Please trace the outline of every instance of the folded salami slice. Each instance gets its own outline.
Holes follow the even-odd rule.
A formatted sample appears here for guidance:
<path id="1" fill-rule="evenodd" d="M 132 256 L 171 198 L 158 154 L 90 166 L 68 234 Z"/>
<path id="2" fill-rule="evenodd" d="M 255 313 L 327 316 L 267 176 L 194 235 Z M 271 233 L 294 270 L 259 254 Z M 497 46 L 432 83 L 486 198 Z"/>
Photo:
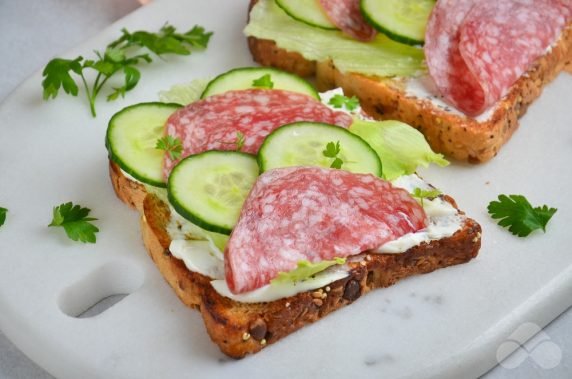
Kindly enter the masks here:
<path id="1" fill-rule="evenodd" d="M 360 9 L 360 0 L 320 0 L 320 3 L 325 12 L 332 23 L 346 34 L 356 39 L 363 41 L 369 41 L 373 39 L 377 33 L 375 29 L 365 21 Z"/>
<path id="2" fill-rule="evenodd" d="M 304 260 L 312 262 L 355 255 L 380 246 L 407 233 L 414 232 L 426 226 L 426 216 L 422 207 L 403 189 L 395 188 L 388 182 L 371 175 L 356 174 L 341 170 L 325 169 L 314 167 L 292 167 L 267 171 L 259 177 L 244 205 L 238 222 L 232 233 L 225 252 L 225 270 L 228 287 L 235 293 L 250 291 L 269 283 L 280 272 L 287 272 L 297 267 L 297 262 Z"/>
<path id="3" fill-rule="evenodd" d="M 306 95 L 282 90 L 248 89 L 249 90 L 230 91 L 192 103 L 174 113 L 168 120 L 165 127 L 167 134 L 181 139 L 183 146 L 183 152 L 180 158 L 210 150 L 235 150 L 239 147 L 242 152 L 256 154 L 266 136 L 276 128 L 285 124 L 300 121 L 311 121 L 329 123 L 348 128 L 353 119 L 348 114 L 332 110 L 320 102 Z M 164 163 L 164 173 L 166 178 L 178 161 L 171 159 L 167 154 Z"/>
<path id="4" fill-rule="evenodd" d="M 450 103 L 468 115 L 473 116 L 480 114 L 504 96 L 508 90 L 539 56 L 543 55 L 561 32 L 570 18 L 572 11 L 572 2 L 565 0 L 511 0 L 507 1 L 477 0 L 439 0 L 430 17 L 426 32 L 425 51 L 429 72 L 441 93 Z"/>

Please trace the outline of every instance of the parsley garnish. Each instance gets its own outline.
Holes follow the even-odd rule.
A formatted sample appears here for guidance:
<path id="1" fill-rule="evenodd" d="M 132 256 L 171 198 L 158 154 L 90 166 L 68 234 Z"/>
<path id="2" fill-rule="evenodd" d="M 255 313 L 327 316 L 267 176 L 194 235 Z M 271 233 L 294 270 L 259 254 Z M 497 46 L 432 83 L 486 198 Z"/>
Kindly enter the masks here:
<path id="1" fill-rule="evenodd" d="M 411 194 L 412 197 L 420 199 L 421 205 L 423 208 L 424 206 L 424 199 L 427 198 L 433 198 L 439 196 L 441 193 L 441 191 L 437 189 L 428 190 L 424 190 L 418 187 L 414 189 L 415 190 Z"/>
<path id="2" fill-rule="evenodd" d="M 182 153 L 183 149 L 182 142 L 180 138 L 174 138 L 169 135 L 167 135 L 159 139 L 158 138 L 155 148 L 157 149 L 166 151 L 169 155 L 170 159 L 175 160 L 179 159 Z"/>
<path id="3" fill-rule="evenodd" d="M 240 152 L 244 146 L 245 142 L 245 136 L 242 132 L 238 131 L 236 133 L 236 139 L 233 141 L 229 141 L 229 142 L 218 140 L 219 143 L 225 145 L 233 145 L 235 151 Z"/>
<path id="4" fill-rule="evenodd" d="M 537 229 L 542 229 L 545 233 L 547 223 L 558 209 L 549 207 L 545 205 L 533 208 L 527 199 L 521 195 L 506 195 L 502 194 L 498 196 L 498 201 L 494 201 L 490 202 L 487 209 L 493 219 L 499 219 L 498 224 L 503 227 L 507 227 L 511 233 L 520 237 L 526 237 L 533 231 Z"/>
<path id="5" fill-rule="evenodd" d="M 245 138 L 243 133 L 239 131 L 236 134 L 236 151 L 240 152 L 241 150 L 244 146 L 245 142 Z"/>
<path id="6" fill-rule="evenodd" d="M 204 28 L 196 26 L 185 33 L 177 33 L 176 28 L 166 23 L 156 34 L 145 31 L 137 31 L 132 33 L 122 28 L 122 36 L 108 45 L 103 53 L 95 51 L 97 59 L 93 60 L 84 59 L 81 55 L 73 60 L 58 58 L 52 59 L 46 66 L 43 71 L 44 80 L 42 82 L 44 100 L 57 97 L 60 88 L 63 88 L 64 92 L 73 96 L 78 96 L 78 86 L 72 77 L 73 73 L 81 78 L 90 106 L 91 114 L 96 117 L 95 100 L 108 80 L 116 74 L 122 72 L 124 76 L 124 85 L 113 87 L 107 98 L 108 102 L 114 100 L 131 90 L 138 84 L 140 77 L 140 71 L 134 67 L 142 61 L 149 63 L 153 60 L 148 53 L 139 53 L 140 48 L 144 48 L 158 56 L 169 54 L 187 55 L 191 54 L 191 48 L 206 48 L 213 32 L 205 32 Z M 88 84 L 85 74 L 87 70 L 93 70 L 96 74 L 95 79 L 91 85 Z"/>
<path id="7" fill-rule="evenodd" d="M 343 95 L 337 94 L 336 94 L 329 100 L 328 104 L 334 107 L 335 108 L 340 108 L 344 107 L 348 110 L 351 111 L 355 110 L 359 105 L 359 99 L 355 96 L 351 96 L 353 97 L 349 98 Z"/>
<path id="8" fill-rule="evenodd" d="M 68 237 L 74 241 L 79 241 L 85 243 L 96 243 L 96 234 L 100 230 L 90 222 L 98 219 L 87 217 L 91 210 L 87 208 L 84 208 L 79 205 L 75 205 L 71 202 L 67 202 L 53 208 L 53 217 L 52 222 L 47 226 L 52 227 L 63 227 Z"/>
<path id="9" fill-rule="evenodd" d="M 334 158 L 333 162 L 331 163 L 330 168 L 332 168 L 341 169 L 343 162 L 338 156 L 340 152 L 340 143 L 338 140 L 336 143 L 332 142 L 328 142 L 325 150 L 323 150 L 322 154 L 326 157 L 330 158 Z"/>
<path id="10" fill-rule="evenodd" d="M 0 226 L 4 225 L 6 218 L 6 214 L 7 216 L 8 209 L 1 207 L 0 208 Z"/>
<path id="11" fill-rule="evenodd" d="M 257 79 L 253 80 L 252 85 L 254 87 L 260 88 L 271 89 L 275 86 L 271 79 L 271 75 L 270 74 L 266 74 Z"/>

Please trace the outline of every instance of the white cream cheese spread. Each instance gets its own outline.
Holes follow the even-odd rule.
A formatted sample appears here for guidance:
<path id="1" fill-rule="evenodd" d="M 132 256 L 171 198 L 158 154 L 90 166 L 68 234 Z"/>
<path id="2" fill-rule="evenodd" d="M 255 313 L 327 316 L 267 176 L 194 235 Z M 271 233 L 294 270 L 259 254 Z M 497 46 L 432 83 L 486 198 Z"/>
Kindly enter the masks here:
<path id="1" fill-rule="evenodd" d="M 345 277 L 349 275 L 342 265 L 319 273 L 312 277 L 302 281 L 289 283 L 269 284 L 252 291 L 240 294 L 233 294 L 227 286 L 226 279 L 212 280 L 211 284 L 218 293 L 224 296 L 239 302 L 249 303 L 260 302 L 268 302 L 295 295 L 300 292 L 304 292 L 320 288 Z"/>
<path id="2" fill-rule="evenodd" d="M 196 226 L 185 220 L 172 209 L 171 221 L 167 229 L 172 239 L 170 250 L 173 256 L 183 261 L 189 270 L 200 273 L 214 279 L 211 283 L 216 291 L 223 296 L 242 302 L 267 302 L 325 286 L 349 275 L 345 265 L 335 266 L 316 275 L 312 278 L 303 281 L 290 283 L 270 284 L 253 291 L 237 295 L 233 294 L 228 288 L 224 279 L 224 268 L 223 255 L 212 242 L 201 240 L 194 240 L 184 239 L 189 235 L 196 235 Z M 431 200 L 425 198 L 423 205 L 429 221 L 427 228 L 403 236 L 371 251 L 375 253 L 390 253 L 395 254 L 402 253 L 419 244 L 451 236 L 462 227 L 465 216 L 460 214 L 451 204 L 437 197 Z M 417 187 L 426 190 L 434 188 L 414 174 L 400 177 L 393 182 L 394 186 L 399 187 L 411 192 Z M 186 223 L 193 226 L 186 227 Z"/>
<path id="3" fill-rule="evenodd" d="M 446 103 L 438 91 L 433 80 L 427 75 L 417 77 L 405 78 L 406 85 L 405 90 L 406 96 L 429 101 L 437 108 L 454 115 L 465 117 L 467 117 L 467 115 L 456 108 Z M 477 122 L 486 122 L 491 118 L 500 103 L 498 102 L 474 118 Z"/>

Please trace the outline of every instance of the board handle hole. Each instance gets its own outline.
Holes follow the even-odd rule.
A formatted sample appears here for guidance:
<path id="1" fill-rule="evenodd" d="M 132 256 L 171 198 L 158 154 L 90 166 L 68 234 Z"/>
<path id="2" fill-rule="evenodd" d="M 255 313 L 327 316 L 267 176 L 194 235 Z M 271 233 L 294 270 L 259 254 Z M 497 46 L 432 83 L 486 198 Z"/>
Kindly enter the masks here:
<path id="1" fill-rule="evenodd" d="M 58 306 L 63 313 L 71 317 L 80 318 L 88 318 L 97 316 L 105 312 L 134 292 L 142 286 L 144 277 L 142 270 L 136 266 L 122 262 L 108 262 L 95 270 L 82 279 L 64 289 L 61 293 L 58 299 Z"/>

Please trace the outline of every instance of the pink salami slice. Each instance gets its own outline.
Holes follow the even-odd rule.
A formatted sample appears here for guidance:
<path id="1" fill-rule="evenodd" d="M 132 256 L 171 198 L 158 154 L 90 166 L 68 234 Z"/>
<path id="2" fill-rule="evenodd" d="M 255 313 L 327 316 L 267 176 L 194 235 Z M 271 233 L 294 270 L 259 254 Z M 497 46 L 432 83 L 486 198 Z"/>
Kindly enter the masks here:
<path id="1" fill-rule="evenodd" d="M 423 208 L 405 190 L 393 187 L 389 182 L 370 175 L 352 173 L 342 170 L 325 169 L 314 167 L 292 167 L 267 171 L 259 177 L 244 205 L 238 222 L 232 233 L 225 252 L 225 270 L 227 284 L 232 292 L 239 293 L 253 290 L 267 284 L 281 272 L 292 271 L 300 260 L 315 262 L 336 257 L 347 257 L 378 247 L 407 233 L 416 231 L 425 227 L 427 221 Z"/>
<path id="2" fill-rule="evenodd" d="M 210 150 L 236 150 L 239 137 L 243 141 L 242 152 L 256 154 L 266 136 L 279 126 L 298 121 L 312 121 L 333 124 L 343 127 L 349 127 L 353 119 L 348 114 L 332 110 L 320 102 L 306 95 L 282 90 L 248 89 L 249 90 L 230 91 L 195 102 L 175 112 L 168 120 L 166 124 L 166 134 L 180 138 L 183 145 L 183 150 L 181 158 Z M 166 178 L 178 160 L 172 159 L 166 154 L 164 164 L 164 173 Z"/>
<path id="3" fill-rule="evenodd" d="M 367 23 L 362 14 L 360 8 L 360 0 L 320 0 L 320 3 L 325 12 L 332 23 L 346 34 L 356 39 L 363 41 L 370 41 L 376 36 L 377 32 L 372 26 Z"/>
<path id="4" fill-rule="evenodd" d="M 513 0 L 509 1 L 473 0 L 440 0 L 435 7 L 428 23 L 426 35 L 425 52 L 430 73 L 442 95 L 453 105 L 468 115 L 472 116 L 480 114 L 504 96 L 508 90 L 538 57 L 542 56 L 561 32 L 570 18 L 572 2 L 565 0 Z"/>

